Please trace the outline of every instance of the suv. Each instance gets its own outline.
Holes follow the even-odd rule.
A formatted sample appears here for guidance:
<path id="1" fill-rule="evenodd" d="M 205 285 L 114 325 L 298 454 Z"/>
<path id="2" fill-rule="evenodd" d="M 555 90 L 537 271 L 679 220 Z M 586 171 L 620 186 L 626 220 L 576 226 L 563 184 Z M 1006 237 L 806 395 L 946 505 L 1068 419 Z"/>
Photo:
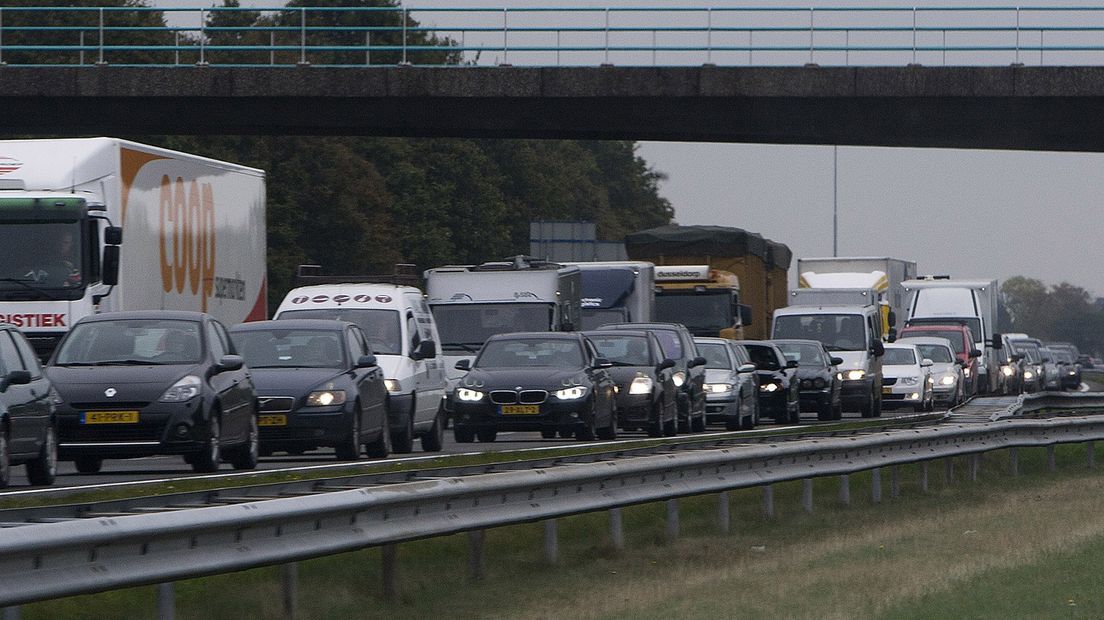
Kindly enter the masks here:
<path id="1" fill-rule="evenodd" d="M 676 323 L 615 323 L 601 326 L 597 331 L 614 330 L 641 330 L 651 332 L 658 338 L 665 357 L 674 361 L 674 381 L 679 390 L 677 401 L 678 405 L 678 432 L 700 432 L 705 430 L 706 423 L 705 396 L 704 388 L 706 359 L 700 356 L 690 331 L 683 325 Z"/>
<path id="2" fill-rule="evenodd" d="M 901 329 L 897 336 L 898 340 L 911 337 L 933 337 L 944 338 L 948 340 L 962 366 L 965 384 L 964 397 L 968 399 L 978 392 L 978 359 L 981 355 L 980 351 L 975 348 L 975 341 L 970 328 L 961 324 L 951 323 L 944 325 L 930 324 L 910 325 Z"/>

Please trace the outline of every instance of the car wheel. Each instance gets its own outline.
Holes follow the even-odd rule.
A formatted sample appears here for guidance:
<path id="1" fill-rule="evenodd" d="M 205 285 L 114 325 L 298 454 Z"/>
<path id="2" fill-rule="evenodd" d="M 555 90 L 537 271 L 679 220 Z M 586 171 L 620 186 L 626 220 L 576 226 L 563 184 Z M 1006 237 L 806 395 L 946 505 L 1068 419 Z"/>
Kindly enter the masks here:
<path id="1" fill-rule="evenodd" d="M 475 431 L 471 428 L 463 425 L 455 424 L 454 423 L 453 428 L 454 439 L 456 443 L 472 443 L 475 439 Z"/>
<path id="2" fill-rule="evenodd" d="M 874 411 L 875 399 L 872 393 L 867 401 L 860 406 L 860 414 L 862 418 L 869 418 L 874 417 Z"/>
<path id="3" fill-rule="evenodd" d="M 743 428 L 743 418 L 737 415 L 736 417 L 730 416 L 725 418 L 725 431 L 734 431 L 739 430 Z"/>
<path id="4" fill-rule="evenodd" d="M 191 466 L 195 472 L 204 473 L 214 472 L 218 470 L 221 458 L 220 435 L 221 437 L 220 422 L 217 410 L 213 410 L 208 424 L 208 433 L 202 451 L 194 456 Z"/>
<path id="5" fill-rule="evenodd" d="M 584 441 L 593 441 L 596 437 L 596 418 L 597 414 L 595 406 L 592 410 L 586 421 L 581 422 L 577 425 L 575 435 L 577 440 Z"/>
<path id="6" fill-rule="evenodd" d="M 410 411 L 405 414 L 405 422 L 401 431 L 392 436 L 392 445 L 395 452 L 405 454 L 413 452 L 414 436 L 414 404 L 413 402 Z"/>
<path id="7" fill-rule="evenodd" d="M 335 447 L 335 455 L 336 459 L 346 461 L 359 459 L 361 452 L 361 437 L 360 420 L 362 409 L 359 401 L 356 401 L 347 436 L 339 443 Z"/>
<path id="8" fill-rule="evenodd" d="M 483 443 L 493 443 L 497 437 L 497 429 L 492 427 L 480 427 L 476 429 L 476 435 L 479 441 Z"/>
<path id="9" fill-rule="evenodd" d="M 541 429 L 540 434 L 543 439 L 552 439 L 556 438 L 557 434 L 556 429 Z"/>
<path id="10" fill-rule="evenodd" d="M 46 434 L 39 454 L 36 459 L 27 463 L 27 474 L 29 482 L 33 485 L 52 485 L 56 478 L 58 449 L 55 429 L 52 424 L 46 428 Z"/>
<path id="11" fill-rule="evenodd" d="M 873 411 L 872 416 L 876 418 L 881 417 L 882 413 L 882 400 L 880 390 L 872 406 Z"/>
<path id="12" fill-rule="evenodd" d="M 86 474 L 93 474 L 98 473 L 101 471 L 104 459 L 95 457 L 77 457 L 75 460 L 75 467 L 79 473 Z"/>
<path id="13" fill-rule="evenodd" d="M 618 432 L 616 420 L 616 416 L 611 416 L 611 423 L 606 427 L 598 428 L 596 433 L 598 438 L 604 440 L 617 440 Z"/>
<path id="14" fill-rule="evenodd" d="M 424 452 L 435 452 L 439 451 L 443 448 L 444 434 L 444 423 L 445 415 L 443 410 L 440 406 L 436 413 L 433 424 L 429 430 L 425 434 L 421 436 L 421 447 Z"/>
<path id="15" fill-rule="evenodd" d="M 789 422 L 792 424 L 800 424 L 800 412 L 799 403 L 795 401 L 787 405 Z"/>
<path id="16" fill-rule="evenodd" d="M 691 422 L 691 432 L 704 432 L 706 429 L 706 422 L 704 410 L 700 416 L 693 418 Z"/>
<path id="17" fill-rule="evenodd" d="M 6 488 L 10 483 L 11 474 L 10 451 L 7 434 L 4 432 L 0 432 L 0 488 Z"/>
<path id="18" fill-rule="evenodd" d="M 560 437 L 566 439 L 575 437 L 575 431 L 574 427 L 570 426 L 558 428 L 558 433 Z"/>
<path id="19" fill-rule="evenodd" d="M 837 421 L 842 419 L 842 402 L 837 402 L 833 405 L 832 412 L 832 419 Z"/>
<path id="20" fill-rule="evenodd" d="M 248 470 L 255 469 L 258 463 L 260 454 L 259 429 L 256 415 L 250 415 L 250 426 L 248 436 L 246 442 L 240 446 L 236 447 L 229 456 L 228 460 L 234 469 L 243 470 Z"/>

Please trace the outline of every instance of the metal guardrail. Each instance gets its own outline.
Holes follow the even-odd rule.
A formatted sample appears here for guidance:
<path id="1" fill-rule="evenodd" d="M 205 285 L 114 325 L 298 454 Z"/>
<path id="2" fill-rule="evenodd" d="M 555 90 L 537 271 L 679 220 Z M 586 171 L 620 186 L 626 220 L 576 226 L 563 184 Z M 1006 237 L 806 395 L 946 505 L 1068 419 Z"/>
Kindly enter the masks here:
<path id="1" fill-rule="evenodd" d="M 515 65 L 540 66 L 613 64 L 665 66 L 720 65 L 898 65 L 1104 64 L 1102 6 L 1070 7 L 1015 6 L 689 7 L 460 7 L 442 2 L 392 7 L 212 7 L 196 9 L 139 7 L 3 7 L 0 11 L 0 63 L 62 65 L 138 64 L 142 65 L 361 66 L 376 64 Z"/>
<path id="2" fill-rule="evenodd" d="M 144 584 L 168 582 L 419 539 L 709 493 L 873 470 L 880 494 L 880 468 L 1008 448 L 1044 446 L 1104 439 L 1104 415 L 1074 418 L 1018 419 L 984 423 L 953 424 L 856 436 L 708 449 L 473 476 L 426 479 L 373 488 L 144 515 L 71 520 L 0 530 L 0 607 Z M 1053 397 L 1062 403 L 1088 404 L 1088 399 L 1071 399 L 1065 394 Z"/>

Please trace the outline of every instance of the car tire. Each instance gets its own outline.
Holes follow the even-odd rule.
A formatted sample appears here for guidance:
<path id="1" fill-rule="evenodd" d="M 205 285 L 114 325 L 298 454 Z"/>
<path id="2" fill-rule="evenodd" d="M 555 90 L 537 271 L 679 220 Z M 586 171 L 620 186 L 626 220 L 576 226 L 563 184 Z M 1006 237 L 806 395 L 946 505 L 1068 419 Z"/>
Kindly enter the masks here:
<path id="1" fill-rule="evenodd" d="M 706 429 L 706 422 L 704 410 L 699 417 L 692 418 L 691 425 L 691 432 L 704 432 Z"/>
<path id="2" fill-rule="evenodd" d="M 221 430 L 220 421 L 217 410 L 213 410 L 208 425 L 208 435 L 205 440 L 203 450 L 195 455 L 191 463 L 193 471 L 200 473 L 210 473 L 218 470 L 221 460 L 221 449 L 220 442 Z"/>
<path id="3" fill-rule="evenodd" d="M 734 431 L 742 429 L 744 425 L 743 422 L 743 418 L 738 416 L 734 417 L 725 417 L 725 431 Z"/>
<path id="4" fill-rule="evenodd" d="M 611 408 L 609 426 L 598 428 L 596 434 L 599 439 L 609 441 L 616 440 L 618 435 L 617 420 L 616 411 Z"/>
<path id="5" fill-rule="evenodd" d="M 481 443 L 492 443 L 496 441 L 497 435 L 497 429 L 492 427 L 480 427 L 476 429 L 476 436 Z"/>
<path id="6" fill-rule="evenodd" d="M 836 421 L 842 420 L 843 411 L 842 410 L 842 402 L 838 402 L 833 405 L 832 412 L 832 419 Z"/>
<path id="7" fill-rule="evenodd" d="M 560 437 L 566 439 L 573 438 L 575 435 L 575 431 L 574 427 L 569 426 L 565 427 L 558 428 L 558 433 Z"/>
<path id="8" fill-rule="evenodd" d="M 540 432 L 542 439 L 555 439 L 557 435 L 557 430 L 553 428 L 554 429 L 541 429 Z"/>
<path id="9" fill-rule="evenodd" d="M 374 458 L 386 458 L 391 454 L 392 448 L 391 435 L 388 422 L 388 417 L 385 411 L 383 416 L 379 433 L 375 440 L 365 445 L 365 451 L 368 456 Z"/>
<path id="10" fill-rule="evenodd" d="M 413 401 L 410 410 L 405 415 L 405 421 L 402 430 L 392 436 L 392 446 L 395 453 L 407 454 L 413 452 L 414 442 L 414 410 L 415 404 Z"/>
<path id="11" fill-rule="evenodd" d="M 235 448 L 228 456 L 228 460 L 233 468 L 239 470 L 250 470 L 255 469 L 258 463 L 260 454 L 259 428 L 256 415 L 250 415 L 250 427 L 247 439 L 242 445 Z"/>
<path id="12" fill-rule="evenodd" d="M 795 401 L 788 405 L 788 419 L 791 424 L 800 424 L 800 411 L 799 402 Z"/>
<path id="13" fill-rule="evenodd" d="M 473 443 L 475 440 L 475 431 L 470 427 L 454 423 L 453 428 L 454 441 L 457 443 Z"/>
<path id="14" fill-rule="evenodd" d="M 46 428 L 46 435 L 38 456 L 34 460 L 27 463 L 27 473 L 28 481 L 33 485 L 52 485 L 56 478 L 58 450 L 56 432 L 52 424 Z"/>
<path id="15" fill-rule="evenodd" d="M 872 393 L 870 400 L 869 399 L 861 405 L 859 410 L 861 418 L 870 418 L 874 417 L 874 409 L 875 401 Z"/>
<path id="16" fill-rule="evenodd" d="M 10 447 L 6 432 L 0 431 L 0 488 L 5 488 L 10 484 L 11 476 Z"/>
<path id="17" fill-rule="evenodd" d="M 343 440 L 335 446 L 335 456 L 337 460 L 348 461 L 359 460 L 361 452 L 361 436 L 360 419 L 362 410 L 359 399 L 355 404 L 348 434 Z"/>
<path id="18" fill-rule="evenodd" d="M 93 457 L 77 457 L 74 462 L 77 471 L 82 474 L 93 474 L 98 473 L 102 470 L 103 462 L 103 458 Z"/>
<path id="19" fill-rule="evenodd" d="M 594 441 L 597 435 L 596 424 L 597 411 L 595 406 L 590 413 L 587 420 L 579 423 L 576 427 L 575 438 L 581 441 Z"/>
<path id="20" fill-rule="evenodd" d="M 422 451 L 427 452 L 437 452 L 443 449 L 444 433 L 444 425 L 445 413 L 440 406 L 436 413 L 433 424 L 427 432 L 420 437 Z"/>

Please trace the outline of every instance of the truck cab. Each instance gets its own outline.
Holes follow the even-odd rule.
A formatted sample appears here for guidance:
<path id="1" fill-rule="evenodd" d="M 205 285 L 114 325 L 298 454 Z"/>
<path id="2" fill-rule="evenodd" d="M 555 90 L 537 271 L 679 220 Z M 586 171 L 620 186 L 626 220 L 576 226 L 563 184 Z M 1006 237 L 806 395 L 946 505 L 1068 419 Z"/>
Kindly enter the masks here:
<path id="1" fill-rule="evenodd" d="M 672 322 L 684 324 L 695 337 L 718 337 L 741 340 L 744 336 L 743 327 L 751 324 L 751 311 L 749 307 L 740 303 L 740 286 L 738 277 L 731 272 L 711 268 L 707 265 L 674 265 L 655 267 L 656 295 L 656 320 L 662 322 Z"/>

